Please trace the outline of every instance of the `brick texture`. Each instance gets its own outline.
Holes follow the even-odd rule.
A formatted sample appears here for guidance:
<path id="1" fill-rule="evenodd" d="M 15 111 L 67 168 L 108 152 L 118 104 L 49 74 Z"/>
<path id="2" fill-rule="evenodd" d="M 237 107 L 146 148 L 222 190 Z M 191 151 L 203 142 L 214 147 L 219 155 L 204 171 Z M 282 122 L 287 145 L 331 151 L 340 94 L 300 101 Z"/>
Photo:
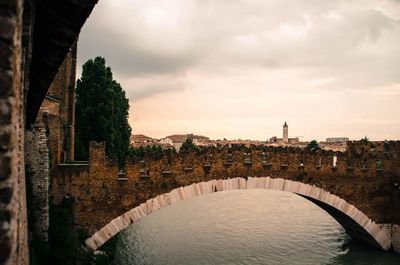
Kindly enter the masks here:
<path id="1" fill-rule="evenodd" d="M 22 55 L 21 57 L 22 49 L 21 38 L 23 25 L 22 18 L 22 0 L 9 0 L 0 2 L 0 42 L 0 153 L 0 251 L 0 264 L 28 264 L 26 204 L 24 170 L 24 160 L 23 153 L 24 145 L 23 141 L 24 137 L 23 122 L 23 108 L 24 96 L 23 79 L 21 75 Z"/>
<path id="2" fill-rule="evenodd" d="M 252 146 L 250 150 L 243 146 L 235 146 L 229 151 L 227 146 L 206 149 L 198 153 L 192 152 L 181 155 L 166 155 L 158 159 L 150 156 L 127 161 L 124 174 L 118 173 L 117 163 L 105 157 L 104 144 L 91 142 L 90 147 L 90 160 L 87 165 L 60 165 L 52 180 L 52 195 L 57 203 L 67 194 L 73 196 L 76 201 L 74 211 L 77 225 L 87 228 L 90 233 L 98 230 L 114 218 L 150 199 L 176 188 L 204 181 L 241 177 L 259 177 L 268 176 L 294 180 L 318 186 L 340 197 L 356 207 L 377 223 L 400 223 L 400 205 L 392 197 L 393 181 L 400 181 L 400 175 L 398 175 L 400 142 L 390 142 L 389 152 L 385 152 L 384 143 L 363 144 L 359 142 L 349 143 L 347 152 L 337 153 L 326 151 L 311 152 L 294 148 L 279 148 Z M 333 158 L 336 154 L 337 166 L 333 167 Z M 232 163 L 227 163 L 229 157 Z"/>
<path id="3" fill-rule="evenodd" d="M 49 214 L 49 151 L 47 141 L 46 130 L 44 124 L 38 122 L 31 131 L 26 131 L 25 144 L 25 154 L 26 172 L 27 186 L 30 191 L 31 196 L 30 201 L 30 214 L 31 222 L 33 225 L 33 236 L 38 239 L 44 242 L 48 242 Z"/>

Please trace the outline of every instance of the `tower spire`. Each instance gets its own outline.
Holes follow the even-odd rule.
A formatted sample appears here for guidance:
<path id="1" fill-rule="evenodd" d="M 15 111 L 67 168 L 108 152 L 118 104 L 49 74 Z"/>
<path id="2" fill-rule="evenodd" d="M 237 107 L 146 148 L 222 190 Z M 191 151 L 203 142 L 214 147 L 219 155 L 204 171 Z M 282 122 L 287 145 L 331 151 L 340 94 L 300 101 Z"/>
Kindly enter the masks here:
<path id="1" fill-rule="evenodd" d="M 284 143 L 288 143 L 288 126 L 286 122 L 286 120 L 283 126 L 283 141 Z"/>

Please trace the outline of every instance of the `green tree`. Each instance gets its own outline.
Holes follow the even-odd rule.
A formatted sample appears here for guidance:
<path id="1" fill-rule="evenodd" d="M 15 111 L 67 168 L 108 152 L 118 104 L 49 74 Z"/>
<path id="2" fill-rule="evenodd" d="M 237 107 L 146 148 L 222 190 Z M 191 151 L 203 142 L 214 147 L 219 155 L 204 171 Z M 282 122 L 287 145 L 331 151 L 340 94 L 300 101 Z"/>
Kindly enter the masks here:
<path id="1" fill-rule="evenodd" d="M 315 140 L 313 140 L 307 145 L 307 149 L 311 151 L 319 150 L 320 148 L 317 141 Z"/>
<path id="2" fill-rule="evenodd" d="M 161 146 L 158 145 L 157 148 L 157 152 L 160 156 L 161 155 L 163 154 L 163 150 Z"/>
<path id="3" fill-rule="evenodd" d="M 363 144 L 368 144 L 369 142 L 369 138 L 366 136 L 360 140 Z"/>
<path id="4" fill-rule="evenodd" d="M 191 138 L 187 138 L 183 143 L 179 151 L 181 152 L 189 150 L 196 150 L 197 148 L 198 147 L 194 144 L 192 139 Z"/>
<path id="5" fill-rule="evenodd" d="M 145 148 L 142 146 L 141 145 L 138 149 L 138 155 L 142 157 L 143 155 L 144 157 L 145 152 Z"/>
<path id="6" fill-rule="evenodd" d="M 106 154 L 111 157 L 117 158 L 121 166 L 129 148 L 131 129 L 128 122 L 128 117 L 129 103 L 124 91 L 120 85 L 113 78 L 111 68 L 106 66 L 104 58 L 96 57 L 94 60 L 90 59 L 83 66 L 82 77 L 77 81 L 76 96 L 76 158 L 85 160 L 88 159 L 88 144 L 90 140 L 99 141 L 106 141 Z"/>

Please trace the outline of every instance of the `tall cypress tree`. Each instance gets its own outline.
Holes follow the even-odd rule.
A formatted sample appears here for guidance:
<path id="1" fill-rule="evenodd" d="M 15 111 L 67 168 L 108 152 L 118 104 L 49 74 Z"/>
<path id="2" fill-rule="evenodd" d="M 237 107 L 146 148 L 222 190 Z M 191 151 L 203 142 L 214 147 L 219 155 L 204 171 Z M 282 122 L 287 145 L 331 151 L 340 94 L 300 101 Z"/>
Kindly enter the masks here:
<path id="1" fill-rule="evenodd" d="M 99 141 L 106 141 L 106 153 L 109 157 L 118 158 L 119 164 L 123 164 L 124 158 L 128 151 L 131 131 L 128 121 L 129 102 L 122 87 L 113 78 L 111 68 L 106 66 L 104 58 L 96 57 L 94 60 L 90 59 L 83 65 L 82 77 L 77 81 L 76 96 L 76 127 L 75 131 L 76 135 L 75 148 L 76 158 L 84 160 L 88 159 L 88 144 L 90 140 Z"/>

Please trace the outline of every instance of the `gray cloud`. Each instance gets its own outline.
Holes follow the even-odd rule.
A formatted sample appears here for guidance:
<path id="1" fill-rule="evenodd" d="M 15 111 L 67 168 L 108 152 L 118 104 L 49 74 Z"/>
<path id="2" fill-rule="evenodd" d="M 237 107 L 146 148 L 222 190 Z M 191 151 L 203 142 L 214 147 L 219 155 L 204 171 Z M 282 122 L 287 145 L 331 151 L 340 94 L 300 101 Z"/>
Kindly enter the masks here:
<path id="1" fill-rule="evenodd" d="M 113 70 L 124 76 L 138 76 L 147 75 L 170 74 L 178 74 L 183 72 L 197 61 L 202 55 L 191 53 L 173 54 L 163 53 L 161 46 L 159 51 L 155 50 L 147 50 L 128 38 L 125 38 L 114 32 L 107 32 L 98 28 L 92 28 L 88 37 L 88 41 L 82 41 L 79 47 L 81 51 L 82 61 L 100 55 L 106 58 L 108 62 L 112 65 Z"/>
<path id="2" fill-rule="evenodd" d="M 79 45 L 81 62 L 97 55 L 104 56 L 117 74 L 123 78 L 148 76 L 148 78 L 163 76 L 178 79 L 187 72 L 196 69 L 211 73 L 233 68 L 241 69 L 252 67 L 270 69 L 303 69 L 314 79 L 329 78 L 333 81 L 322 84 L 321 88 L 335 89 L 339 87 L 357 89 L 361 89 L 400 82 L 400 30 L 399 17 L 393 17 L 396 9 L 400 15 L 400 6 L 399 1 L 390 0 L 386 1 L 334 1 L 304 0 L 292 1 L 288 0 L 266 1 L 262 0 L 206 1 L 202 0 L 136 1 L 100 1 L 82 33 Z M 138 98 L 165 91 L 180 89 L 173 86 L 167 86 L 157 81 L 142 88 L 133 88 Z M 386 4 L 390 8 L 382 9 Z"/>
<path id="3" fill-rule="evenodd" d="M 172 80 L 168 80 L 168 78 L 162 78 L 164 79 L 153 80 L 149 82 L 145 80 L 128 80 L 124 82 L 129 89 L 127 89 L 127 97 L 135 101 L 147 98 L 154 95 L 169 92 L 182 91 L 186 89 L 184 82 L 177 80 L 179 81 Z"/>

